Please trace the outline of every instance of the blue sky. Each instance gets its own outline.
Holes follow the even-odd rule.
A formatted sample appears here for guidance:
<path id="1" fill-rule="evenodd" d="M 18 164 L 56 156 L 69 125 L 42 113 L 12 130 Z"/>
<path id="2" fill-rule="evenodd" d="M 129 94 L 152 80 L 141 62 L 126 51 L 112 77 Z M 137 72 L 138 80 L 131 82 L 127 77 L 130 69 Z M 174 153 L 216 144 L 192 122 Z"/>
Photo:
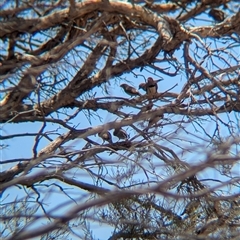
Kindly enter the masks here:
<path id="1" fill-rule="evenodd" d="M 183 125 L 183 129 L 177 132 L 182 136 L 193 140 L 192 144 L 193 151 L 183 153 L 180 148 L 175 147 L 170 143 L 174 138 L 175 143 L 187 146 L 192 146 L 190 144 L 179 139 L 177 134 L 167 135 L 178 127 L 170 124 L 174 119 L 182 119 L 187 120 L 187 118 L 182 116 L 175 116 L 166 114 L 166 118 L 162 122 L 166 124 L 160 131 L 163 136 L 168 138 L 168 142 L 164 138 L 160 139 L 160 143 L 167 147 L 172 148 L 181 155 L 181 159 L 190 163 L 195 164 L 204 161 L 209 149 L 208 142 L 201 128 L 196 125 L 192 126 L 188 124 Z M 139 83 L 144 82 L 144 77 L 151 76 L 155 79 L 163 77 L 164 81 L 158 83 L 160 92 L 165 91 L 175 86 L 170 92 L 179 92 L 186 81 L 186 76 L 182 70 L 180 75 L 171 77 L 155 72 L 151 68 L 147 68 L 142 71 L 136 69 L 131 73 L 125 74 L 115 81 L 111 81 L 110 85 L 107 85 L 110 96 L 115 96 L 129 98 L 118 85 L 125 80 L 132 82 L 132 86 L 138 87 Z M 32 157 L 32 149 L 34 142 L 34 137 L 25 137 L 23 138 L 14 138 L 10 140 L 4 140 L 4 144 L 9 146 L 1 151 L 1 160 L 7 160 L 17 158 L 28 158 Z M 1 136 L 22 133 L 34 133 L 38 132 L 43 123 L 32 123 L 28 122 L 15 124 L 11 123 L 3 124 L 1 128 Z M 55 188 L 44 188 L 44 200 L 47 209 L 51 209 L 64 201 L 71 201 L 73 206 L 76 204 L 60 192 L 59 194 Z M 3 193 L 2 199 L 4 203 L 11 202 L 16 199 L 20 199 L 25 196 L 25 191 L 16 187 L 12 187 Z M 109 226 L 93 224 L 94 234 L 97 239 L 106 239 L 110 234 L 111 230 Z M 116 119 L 117 117 L 112 115 L 106 111 L 99 111 L 102 121 L 97 117 L 91 119 L 92 126 L 103 124 Z M 91 126 L 87 119 L 83 113 L 80 113 L 72 122 L 73 125 L 78 125 L 78 129 L 83 129 Z M 200 179 L 206 178 L 224 180 L 223 175 L 212 169 L 208 169 L 199 174 Z M 94 181 L 81 169 L 74 169 L 71 173 L 74 178 L 91 183 Z M 44 132 L 57 131 L 51 134 L 52 139 L 58 136 L 57 134 L 66 132 L 66 129 L 61 129 L 55 130 L 59 127 L 49 122 Z M 228 116 L 239 127 L 239 114 L 232 113 L 227 116 L 223 114 L 218 115 L 225 123 L 229 122 Z M 203 122 L 205 131 L 211 135 L 214 131 L 216 127 L 214 119 Z M 84 146 L 85 142 L 80 139 L 72 142 L 68 145 L 69 149 L 74 149 L 79 150 Z M 224 124 L 218 123 L 222 136 L 229 136 L 229 129 L 224 126 Z M 183 63 L 182 48 L 174 53 L 174 56 L 179 62 Z M 103 97 L 103 92 L 101 87 L 95 87 L 92 92 L 96 92 L 96 97 Z M 232 174 L 239 177 L 240 173 L 239 164 L 232 167 Z M 68 191 L 77 197 L 78 193 L 77 190 L 68 185 L 65 185 Z M 38 146 L 38 151 L 46 146 L 49 142 L 48 140 L 42 140 Z M 16 164 L 14 163 L 6 165 L 0 164 L 1 172 Z M 89 137 L 98 143 L 102 144 L 102 139 L 96 136 Z M 215 63 L 220 67 L 224 67 L 223 62 L 215 58 Z M 171 66 L 167 63 L 160 62 L 158 65 L 162 68 Z M 69 206 L 61 208 L 58 212 L 60 214 L 66 212 Z M 124 129 L 129 129 L 130 136 L 133 137 L 135 133 L 129 126 Z M 144 174 L 136 174 L 136 180 L 140 178 L 145 179 Z M 121 109 L 128 112 L 138 112 L 130 108 Z M 156 107 L 165 103 L 158 101 L 155 106 Z M 108 154 L 102 155 L 106 159 L 111 159 Z M 209 24 L 204 21 L 198 21 L 198 24 Z M 216 183 L 209 180 L 208 184 L 212 186 Z M 215 68 L 213 65 L 208 65 L 211 71 Z M 230 191 L 238 191 L 238 187 L 230 189 Z M 214 49 L 216 45 L 212 43 L 210 48 Z M 199 51 L 200 57 L 206 53 Z M 161 171 L 161 165 L 156 169 Z M 207 16 L 203 15 L 198 18 L 204 18 Z M 223 190 L 229 191 L 228 186 Z M 79 196 L 79 203 L 83 201 Z M 196 46 L 192 45 L 194 51 Z M 33 194 L 33 201 L 36 197 Z M 193 133 L 199 137 L 194 137 Z M 225 45 L 219 45 L 221 48 Z M 67 110 L 72 112 L 76 110 Z M 113 158 L 117 159 L 115 154 Z M 42 171 L 40 168 L 36 171 Z M 115 137 L 113 140 L 118 141 Z M 163 177 L 167 177 L 166 173 Z M 210 42 L 212 40 L 206 39 Z M 202 132 L 200 135 L 198 131 Z M 199 144 L 198 148 L 195 147 Z"/>

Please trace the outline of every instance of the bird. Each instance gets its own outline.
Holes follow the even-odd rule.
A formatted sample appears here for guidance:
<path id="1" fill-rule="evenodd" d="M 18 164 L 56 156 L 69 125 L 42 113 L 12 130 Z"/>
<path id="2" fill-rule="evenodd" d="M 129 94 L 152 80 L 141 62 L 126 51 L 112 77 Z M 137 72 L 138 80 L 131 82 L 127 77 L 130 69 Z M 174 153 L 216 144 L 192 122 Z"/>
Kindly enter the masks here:
<path id="1" fill-rule="evenodd" d="M 208 14 L 209 14 L 209 16 L 213 17 L 214 20 L 220 22 L 221 22 L 225 19 L 225 15 L 224 12 L 218 9 L 214 9 L 214 8 L 210 10 Z"/>
<path id="2" fill-rule="evenodd" d="M 134 87 L 127 85 L 129 84 L 121 84 L 120 87 L 122 87 L 124 89 L 125 93 L 126 93 L 131 96 L 140 96 L 142 95 L 138 92 L 139 91 L 134 88 Z"/>
<path id="3" fill-rule="evenodd" d="M 157 83 L 162 80 L 153 80 L 153 78 L 152 77 L 148 77 L 147 82 L 148 83 L 142 83 L 139 85 L 139 89 L 141 89 L 145 91 L 149 96 L 153 96 L 156 92 L 157 94 L 158 87 Z"/>
<path id="4" fill-rule="evenodd" d="M 113 133 L 113 135 L 119 138 L 120 139 L 124 139 L 124 140 L 128 139 L 128 135 L 127 135 L 126 131 L 120 128 L 116 128 Z"/>
<path id="5" fill-rule="evenodd" d="M 112 141 L 112 137 L 110 133 L 111 132 L 105 131 L 103 131 L 101 132 L 97 135 L 103 139 L 103 144 L 106 140 L 107 141 L 112 144 L 113 142 Z"/>
<path id="6" fill-rule="evenodd" d="M 148 76 L 146 87 L 146 91 L 148 95 L 155 95 L 153 94 L 157 93 L 158 88 L 157 81 L 153 80 L 153 78 L 149 77 Z"/>
<path id="7" fill-rule="evenodd" d="M 139 85 L 139 89 L 141 89 L 145 91 L 146 92 L 147 91 L 146 87 L 146 83 L 142 83 Z"/>

